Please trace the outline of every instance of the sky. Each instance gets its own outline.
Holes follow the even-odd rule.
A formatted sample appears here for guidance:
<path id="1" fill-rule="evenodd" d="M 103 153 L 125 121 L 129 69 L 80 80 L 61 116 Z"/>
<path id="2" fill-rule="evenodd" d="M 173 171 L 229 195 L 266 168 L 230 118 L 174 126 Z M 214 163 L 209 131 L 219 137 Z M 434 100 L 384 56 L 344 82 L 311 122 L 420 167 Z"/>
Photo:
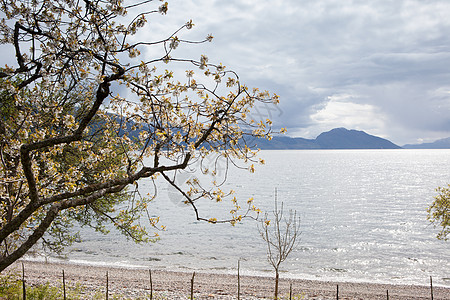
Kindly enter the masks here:
<path id="1" fill-rule="evenodd" d="M 201 54 L 207 54 L 210 63 L 222 63 L 239 74 L 241 81 L 250 87 L 255 87 L 275 93 L 281 97 L 279 107 L 257 107 L 258 113 L 270 116 L 276 128 L 286 127 L 288 136 L 314 138 L 321 133 L 337 127 L 360 130 L 388 139 L 400 146 L 409 143 L 429 142 L 450 136 L 450 0 L 213 0 L 166 0 L 170 3 L 167 15 L 153 14 L 148 17 L 149 23 L 136 35 L 136 39 L 154 41 L 165 38 L 191 19 L 195 25 L 191 30 L 177 34 L 181 38 L 199 40 L 211 33 L 214 37 L 213 42 L 199 45 L 180 45 L 172 56 L 198 59 Z M 152 10 L 163 2 L 155 0 L 148 4 Z M 152 59 L 153 52 L 144 52 L 144 58 Z"/>
<path id="2" fill-rule="evenodd" d="M 432 141 L 450 136 L 450 0 L 375 0 L 371 1 L 333 0 L 170 0 L 168 15 L 150 18 L 150 31 L 145 31 L 145 38 L 153 39 L 168 33 L 192 18 L 195 27 L 185 35 L 190 38 L 199 38 L 211 33 L 214 37 L 213 42 L 193 51 L 184 47 L 177 48 L 177 56 L 192 55 L 196 50 L 208 55 L 210 62 L 221 63 L 238 72 L 242 81 L 249 86 L 277 93 L 280 97 L 280 106 L 270 112 L 276 127 L 287 127 L 289 137 L 315 138 L 320 133 L 338 127 L 361 130 L 390 140 L 399 145 Z"/>

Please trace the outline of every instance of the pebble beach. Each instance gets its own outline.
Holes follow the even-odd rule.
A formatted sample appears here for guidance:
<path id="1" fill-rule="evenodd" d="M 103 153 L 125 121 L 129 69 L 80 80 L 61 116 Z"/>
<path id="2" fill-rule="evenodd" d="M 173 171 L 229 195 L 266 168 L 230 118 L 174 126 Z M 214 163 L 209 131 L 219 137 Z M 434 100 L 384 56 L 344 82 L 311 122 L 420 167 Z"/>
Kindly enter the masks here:
<path id="1" fill-rule="evenodd" d="M 108 274 L 108 288 L 109 294 L 124 299 L 150 299 L 150 273 L 148 269 L 138 269 L 84 265 L 69 263 L 63 263 L 27 261 L 20 261 L 9 267 L 6 272 L 14 273 L 21 278 L 22 274 L 22 263 L 24 264 L 26 284 L 30 286 L 47 283 L 53 286 L 62 287 L 62 273 L 64 269 L 66 290 L 75 289 L 82 290 L 85 300 L 106 292 L 106 274 Z M 431 286 L 402 285 L 365 283 L 335 282 L 293 279 L 280 277 L 280 296 L 284 299 L 289 299 L 290 285 L 292 284 L 292 299 L 336 299 L 337 290 L 339 290 L 339 299 L 388 299 L 408 300 L 413 299 L 431 299 Z M 195 273 L 193 287 L 195 299 L 238 299 L 237 294 L 238 279 L 237 275 L 202 273 Z M 152 270 L 153 299 L 189 299 L 193 273 L 158 270 Z M 274 279 L 270 277 L 252 276 L 240 276 L 240 299 L 273 299 Z M 450 288 L 444 287 L 433 287 L 433 299 L 450 299 Z"/>

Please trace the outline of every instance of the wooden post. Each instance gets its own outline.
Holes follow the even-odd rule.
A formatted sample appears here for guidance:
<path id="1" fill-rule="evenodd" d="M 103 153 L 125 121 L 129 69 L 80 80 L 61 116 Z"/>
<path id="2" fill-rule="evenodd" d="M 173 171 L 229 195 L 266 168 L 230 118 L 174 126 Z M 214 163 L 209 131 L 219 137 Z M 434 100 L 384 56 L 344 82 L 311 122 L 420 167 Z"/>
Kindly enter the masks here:
<path id="1" fill-rule="evenodd" d="M 292 283 L 290 283 L 290 288 L 289 299 L 292 300 Z"/>
<path id="2" fill-rule="evenodd" d="M 388 289 L 386 292 L 387 300 L 389 300 L 389 294 Z"/>
<path id="3" fill-rule="evenodd" d="M 154 299 L 153 298 L 153 291 L 152 276 L 151 269 L 149 269 L 150 286 L 150 300 Z"/>
<path id="4" fill-rule="evenodd" d="M 240 260 L 238 260 L 237 278 L 238 282 L 237 298 L 239 300 L 240 300 Z"/>
<path id="5" fill-rule="evenodd" d="M 26 300 L 26 290 L 25 277 L 24 264 L 22 263 L 22 280 L 23 296 L 23 300 Z"/>
<path id="6" fill-rule="evenodd" d="M 336 300 L 339 300 L 339 285 L 337 285 L 336 296 Z"/>
<path id="7" fill-rule="evenodd" d="M 190 299 L 192 300 L 194 299 L 193 292 L 194 283 L 195 271 L 192 276 L 191 283 L 191 294 Z"/>
<path id="8" fill-rule="evenodd" d="M 432 276 L 430 276 L 430 282 L 431 296 L 431 300 L 433 300 L 433 287 L 432 280 Z"/>
<path id="9" fill-rule="evenodd" d="M 66 300 L 66 294 L 65 279 L 65 275 L 64 270 L 62 270 L 63 282 L 63 299 Z"/>
<path id="10" fill-rule="evenodd" d="M 108 293 L 109 287 L 109 283 L 108 270 L 106 273 L 106 300 L 108 300 Z"/>

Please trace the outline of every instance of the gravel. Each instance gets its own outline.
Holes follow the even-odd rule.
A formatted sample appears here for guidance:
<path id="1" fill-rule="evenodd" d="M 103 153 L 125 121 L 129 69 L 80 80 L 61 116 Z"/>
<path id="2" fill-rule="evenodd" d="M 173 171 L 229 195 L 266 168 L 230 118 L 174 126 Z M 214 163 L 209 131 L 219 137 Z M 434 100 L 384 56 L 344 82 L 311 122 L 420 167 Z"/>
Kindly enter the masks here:
<path id="1" fill-rule="evenodd" d="M 121 295 L 129 299 L 150 299 L 150 289 L 149 270 L 145 269 L 94 266 L 69 263 L 53 263 L 30 261 L 20 261 L 9 267 L 6 271 L 16 273 L 21 277 L 22 263 L 25 267 L 25 277 L 27 285 L 35 285 L 48 283 L 53 286 L 58 286 L 62 288 L 62 269 L 65 274 L 66 290 L 83 289 L 85 299 L 91 299 L 95 294 L 106 293 L 106 274 L 108 273 L 109 295 Z M 424 286 L 365 283 L 331 282 L 281 278 L 279 295 L 285 299 L 289 299 L 289 287 L 292 283 L 293 295 L 292 299 L 312 299 L 321 300 L 336 299 L 336 290 L 339 285 L 339 299 L 387 299 L 387 290 L 391 299 L 400 300 L 423 299 L 431 299 L 430 287 Z M 194 279 L 194 299 L 207 299 L 222 300 L 237 299 L 237 276 L 224 274 L 196 273 Z M 153 292 L 153 299 L 190 299 L 190 293 L 192 273 L 184 272 L 174 272 L 162 270 L 152 270 Z M 269 277 L 249 276 L 240 276 L 240 299 L 252 300 L 273 298 L 274 279 Z M 433 295 L 435 300 L 442 299 L 450 299 L 450 288 L 440 287 L 433 287 Z"/>

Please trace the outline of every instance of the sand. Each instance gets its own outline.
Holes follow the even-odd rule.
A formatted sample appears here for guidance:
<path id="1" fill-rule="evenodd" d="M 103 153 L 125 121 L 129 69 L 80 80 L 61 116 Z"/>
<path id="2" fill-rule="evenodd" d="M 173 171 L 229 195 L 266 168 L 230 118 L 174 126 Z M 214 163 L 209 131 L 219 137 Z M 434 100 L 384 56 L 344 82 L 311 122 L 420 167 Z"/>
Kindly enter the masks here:
<path id="1" fill-rule="evenodd" d="M 106 288 L 106 273 L 108 273 L 109 295 L 124 295 L 128 299 L 150 299 L 150 291 L 149 270 L 112 267 L 105 267 L 60 263 L 51 263 L 30 261 L 20 261 L 8 268 L 6 272 L 15 272 L 21 276 L 22 262 L 25 268 L 26 284 L 31 285 L 49 283 L 54 286 L 62 287 L 62 270 L 64 270 L 67 290 L 75 289 L 77 285 L 83 287 L 84 292 L 83 299 L 91 299 L 95 293 L 104 295 Z M 387 291 L 391 300 L 431 299 L 431 291 L 429 286 L 401 285 L 362 283 L 344 283 L 304 280 L 280 278 L 280 295 L 285 299 L 289 299 L 289 287 L 292 283 L 294 297 L 291 299 L 336 299 L 337 284 L 339 287 L 339 299 L 387 299 Z M 194 299 L 237 299 L 237 275 L 196 273 L 194 279 Z M 152 278 L 154 295 L 153 299 L 189 299 L 192 273 L 174 272 L 159 270 L 152 270 Z M 274 278 L 268 277 L 240 276 L 240 299 L 269 299 L 273 297 Z M 450 299 L 450 288 L 438 287 L 433 287 L 433 293 L 434 299 Z"/>

